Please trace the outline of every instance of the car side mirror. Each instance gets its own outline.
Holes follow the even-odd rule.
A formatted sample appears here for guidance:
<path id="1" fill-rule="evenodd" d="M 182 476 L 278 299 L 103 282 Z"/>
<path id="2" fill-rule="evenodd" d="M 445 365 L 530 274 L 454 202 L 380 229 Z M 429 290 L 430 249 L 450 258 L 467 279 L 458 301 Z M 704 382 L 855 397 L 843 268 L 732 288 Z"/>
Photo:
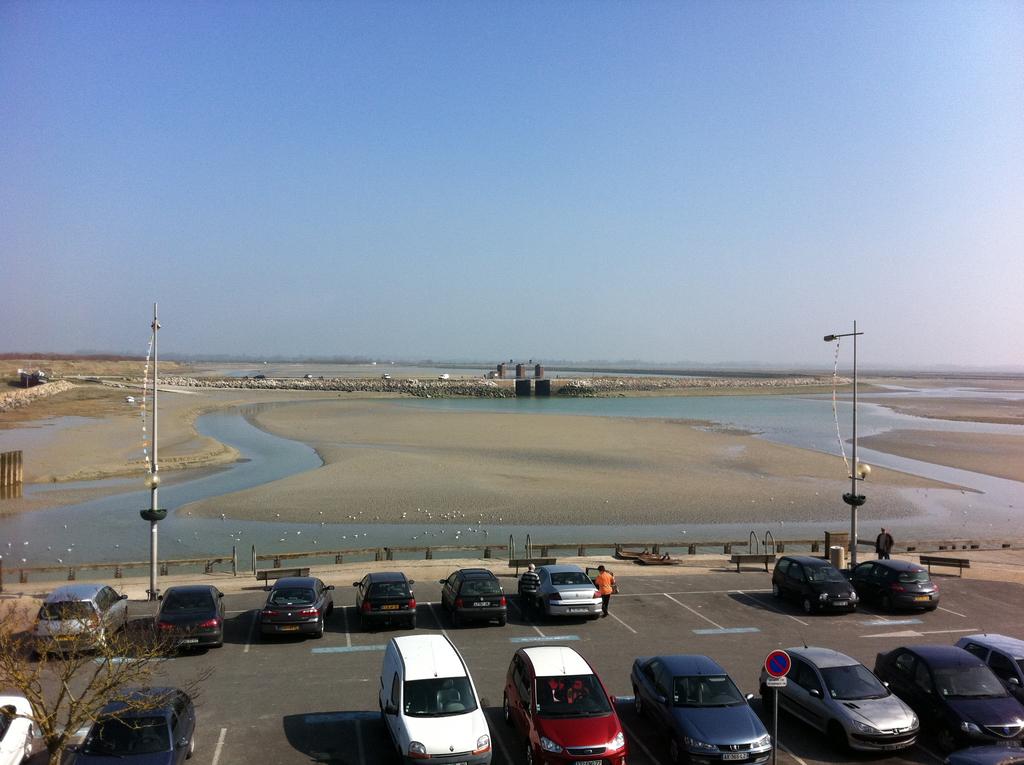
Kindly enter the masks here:
<path id="1" fill-rule="evenodd" d="M 663 705 L 667 705 L 668 701 L 666 697 L 659 694 L 655 698 L 658 703 Z"/>
<path id="2" fill-rule="evenodd" d="M 183 748 L 188 745 L 188 741 L 187 737 L 182 737 L 176 741 L 176 748 Z"/>
<path id="3" fill-rule="evenodd" d="M 1020 686 L 1021 686 L 1021 682 L 1019 678 L 1017 677 L 1009 677 L 1008 682 L 1013 685 Z"/>
<path id="4" fill-rule="evenodd" d="M 119 600 L 126 600 L 128 599 L 128 595 L 126 594 L 121 594 L 119 598 Z"/>
<path id="5" fill-rule="evenodd" d="M 445 579 L 441 579 L 437 581 L 439 582 L 438 583 L 443 585 L 448 581 Z"/>
<path id="6" fill-rule="evenodd" d="M 222 598 L 224 597 L 224 593 L 222 592 L 218 592 L 217 595 L 218 598 Z"/>
<path id="7" fill-rule="evenodd" d="M 333 585 L 327 585 L 325 589 L 329 591 L 333 591 L 335 588 L 335 586 Z"/>
<path id="8" fill-rule="evenodd" d="M 415 584 L 416 583 L 415 580 L 409 579 L 407 583 L 411 586 Z"/>
<path id="9" fill-rule="evenodd" d="M 162 595 L 164 594 L 159 594 L 157 598 L 158 601 L 162 601 L 164 596 Z M 124 597 L 126 597 L 125 595 Z"/>
<path id="10" fill-rule="evenodd" d="M 882 685 L 887 688 L 891 687 L 889 681 L 882 681 Z"/>
<path id="11" fill-rule="evenodd" d="M 396 706 L 392 702 L 387 702 L 384 709 L 386 715 L 397 715 L 398 711 Z"/>
<path id="12" fill-rule="evenodd" d="M 749 693 L 745 695 L 745 698 L 748 702 L 753 700 L 754 699 L 754 695 L 753 693 Z"/>
<path id="13" fill-rule="evenodd" d="M 360 583 L 360 582 L 356 581 L 358 582 L 353 582 L 352 585 L 354 587 L 359 587 Z"/>
<path id="14" fill-rule="evenodd" d="M 820 699 L 823 697 L 821 689 L 809 689 L 809 695 L 816 698 Z"/>

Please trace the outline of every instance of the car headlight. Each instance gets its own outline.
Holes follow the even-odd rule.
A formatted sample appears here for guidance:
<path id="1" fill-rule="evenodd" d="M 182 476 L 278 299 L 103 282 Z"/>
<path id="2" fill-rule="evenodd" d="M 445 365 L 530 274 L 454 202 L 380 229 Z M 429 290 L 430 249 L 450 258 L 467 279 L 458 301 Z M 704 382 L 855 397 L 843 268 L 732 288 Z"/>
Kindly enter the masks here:
<path id="1" fill-rule="evenodd" d="M 824 601 L 828 600 L 830 594 L 822 592 L 818 596 L 819 601 Z"/>
<path id="2" fill-rule="evenodd" d="M 972 734 L 982 735 L 982 731 L 979 726 L 971 722 L 967 721 L 963 721 L 960 725 L 960 729 L 965 732 Z"/>
<path id="3" fill-rule="evenodd" d="M 553 741 L 541 735 L 540 740 L 540 744 L 542 749 L 548 752 L 554 753 L 558 753 L 562 751 L 562 747 Z"/>
<path id="4" fill-rule="evenodd" d="M 919 719 L 916 714 L 912 713 L 910 719 L 909 727 L 912 729 L 917 729 L 920 725 Z"/>
<path id="5" fill-rule="evenodd" d="M 851 591 L 848 596 L 850 600 L 854 601 L 858 600 L 858 596 L 859 597 L 855 591 Z"/>
<path id="6" fill-rule="evenodd" d="M 754 748 L 760 748 L 771 745 L 771 736 L 766 734 L 766 735 L 757 740 L 753 745 Z"/>
<path id="7" fill-rule="evenodd" d="M 707 752 L 718 751 L 718 747 L 715 745 L 689 737 L 684 737 L 684 743 L 688 749 L 701 752 Z"/>
<path id="8" fill-rule="evenodd" d="M 607 749 L 612 750 L 616 750 L 620 749 L 624 746 L 625 742 L 623 731 L 619 731 L 611 741 L 607 745 Z"/>
<path id="9" fill-rule="evenodd" d="M 410 756 L 426 756 L 426 749 L 424 745 L 417 741 L 411 741 L 408 748 L 408 752 Z"/>
<path id="10" fill-rule="evenodd" d="M 478 738 L 474 752 L 475 753 L 479 753 L 490 749 L 491 742 L 489 735 L 485 734 Z"/>
<path id="11" fill-rule="evenodd" d="M 856 720 L 851 720 L 852 724 L 857 731 L 867 734 L 876 734 L 881 733 L 879 729 L 866 723 Z"/>

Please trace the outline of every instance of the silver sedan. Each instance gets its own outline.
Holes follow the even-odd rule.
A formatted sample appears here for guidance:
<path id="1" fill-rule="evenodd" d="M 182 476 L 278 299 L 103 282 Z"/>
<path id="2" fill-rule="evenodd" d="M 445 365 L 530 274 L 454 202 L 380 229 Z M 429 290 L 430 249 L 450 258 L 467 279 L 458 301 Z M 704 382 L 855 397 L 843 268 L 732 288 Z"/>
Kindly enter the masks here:
<path id="1" fill-rule="evenodd" d="M 602 609 L 601 595 L 582 567 L 570 564 L 540 566 L 537 570 L 540 582 L 535 598 L 538 609 L 548 616 L 579 616 L 596 618 L 600 616 Z"/>
<path id="2" fill-rule="evenodd" d="M 914 745 L 921 724 L 912 709 L 894 694 L 866 667 L 850 657 L 830 649 L 815 647 L 786 648 L 792 662 L 785 687 L 777 689 L 767 688 L 768 674 L 762 668 L 760 685 L 761 695 L 766 705 L 772 701 L 771 692 L 778 690 L 779 707 L 825 733 L 838 747 L 870 751 L 885 751 L 903 749 Z"/>

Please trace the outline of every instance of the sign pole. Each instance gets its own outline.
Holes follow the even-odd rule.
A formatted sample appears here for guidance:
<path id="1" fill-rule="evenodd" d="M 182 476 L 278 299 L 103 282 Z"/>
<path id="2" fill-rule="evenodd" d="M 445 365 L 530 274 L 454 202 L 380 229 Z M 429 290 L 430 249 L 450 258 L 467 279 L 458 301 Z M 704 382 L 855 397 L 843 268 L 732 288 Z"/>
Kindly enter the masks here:
<path id="1" fill-rule="evenodd" d="M 774 650 L 766 658 L 764 662 L 764 671 L 768 676 L 765 680 L 764 685 L 772 689 L 773 702 L 772 765 L 777 765 L 778 737 L 778 699 L 780 687 L 785 687 L 787 683 L 787 675 L 792 665 L 790 656 L 784 650 Z"/>
<path id="2" fill-rule="evenodd" d="M 778 702 L 779 688 L 776 687 L 772 689 L 773 703 L 773 709 L 772 760 L 772 765 L 777 765 L 778 737 Z"/>

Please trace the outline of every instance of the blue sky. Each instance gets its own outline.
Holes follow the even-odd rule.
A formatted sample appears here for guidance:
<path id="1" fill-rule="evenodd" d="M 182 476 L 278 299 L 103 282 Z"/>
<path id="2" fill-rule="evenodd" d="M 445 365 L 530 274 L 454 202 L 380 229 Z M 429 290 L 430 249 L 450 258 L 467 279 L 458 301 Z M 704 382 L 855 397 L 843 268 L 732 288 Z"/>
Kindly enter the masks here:
<path id="1" fill-rule="evenodd" d="M 0 2 L 0 261 L 5 319 L 0 325 L 0 351 L 144 351 L 152 302 L 160 301 L 163 351 L 194 354 L 367 355 L 381 358 L 596 359 L 832 365 L 821 335 L 860 323 L 864 364 L 1024 366 L 1024 9 L 1020 2 L 153 2 Z"/>

